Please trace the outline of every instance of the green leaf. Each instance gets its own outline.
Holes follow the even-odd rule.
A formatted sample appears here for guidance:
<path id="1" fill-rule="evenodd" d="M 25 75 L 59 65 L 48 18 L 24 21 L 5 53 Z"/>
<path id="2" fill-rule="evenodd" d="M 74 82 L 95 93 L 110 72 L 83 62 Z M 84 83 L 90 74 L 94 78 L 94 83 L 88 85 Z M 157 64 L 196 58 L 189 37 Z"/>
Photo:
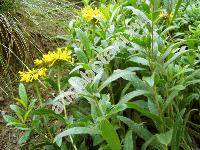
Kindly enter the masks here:
<path id="1" fill-rule="evenodd" d="M 148 142 L 148 146 L 150 143 L 152 147 L 153 145 L 153 147 L 161 149 L 159 143 L 155 141 L 153 143 L 151 139 L 153 136 L 145 126 L 141 123 L 140 124 L 136 123 L 130 119 L 126 117 L 122 116 L 117 116 L 117 118 L 123 122 L 128 125 L 129 128 L 141 138 L 145 141 L 146 145 Z"/>
<path id="2" fill-rule="evenodd" d="M 25 123 L 28 118 L 34 107 L 36 100 L 37 99 L 33 99 L 29 105 L 28 109 L 25 113 L 24 117 L 24 121 Z"/>
<path id="3" fill-rule="evenodd" d="M 19 106 L 15 105 L 10 105 L 10 108 L 15 112 L 19 119 L 23 122 L 24 109 L 23 111 Z"/>
<path id="4" fill-rule="evenodd" d="M 151 27 L 152 21 L 151 23 L 151 19 L 150 21 L 149 19 L 143 12 L 138 9 L 137 9 L 132 6 L 126 6 L 125 9 L 128 9 L 132 11 L 133 13 L 133 14 L 137 15 L 140 19 L 148 25 L 148 27 Z"/>
<path id="5" fill-rule="evenodd" d="M 185 87 L 181 85 L 179 85 L 175 86 L 179 88 L 173 90 L 169 95 L 167 98 L 167 100 L 165 102 L 164 107 L 162 111 L 164 112 L 168 107 L 169 105 L 173 103 L 176 96 L 178 96 L 178 95 L 180 91 L 185 89 Z"/>
<path id="6" fill-rule="evenodd" d="M 88 59 L 86 55 L 83 50 L 82 50 L 79 48 L 75 48 L 75 52 L 77 57 L 79 61 L 79 63 L 86 63 L 87 64 L 88 63 Z"/>
<path id="7" fill-rule="evenodd" d="M 163 123 L 161 117 L 152 113 L 147 110 L 140 107 L 140 106 L 133 102 L 128 102 L 126 103 L 127 107 L 127 108 L 131 108 L 136 110 L 142 114 L 143 115 L 153 120 L 154 121 L 155 121 L 160 125 L 164 124 Z"/>
<path id="8" fill-rule="evenodd" d="M 164 145 L 168 146 L 170 144 L 172 137 L 173 129 L 169 130 L 168 132 L 159 134 L 156 135 L 158 139 L 159 142 Z"/>
<path id="9" fill-rule="evenodd" d="M 157 114 L 159 114 L 157 109 L 156 105 L 152 100 L 148 99 L 148 108 L 151 113 L 159 115 Z"/>
<path id="10" fill-rule="evenodd" d="M 172 44 L 168 47 L 167 48 L 162 56 L 162 59 L 163 61 L 172 53 L 170 52 L 174 51 L 174 49 L 176 49 L 185 43 L 187 41 L 180 41 L 182 42 L 178 42 L 174 44 Z"/>
<path id="11" fill-rule="evenodd" d="M 19 122 L 20 121 L 15 118 L 11 116 L 7 115 L 3 115 L 4 120 L 8 123 L 10 123 L 14 122 L 19 123 Z"/>
<path id="12" fill-rule="evenodd" d="M 104 120 L 102 120 L 100 127 L 101 132 L 103 137 L 106 141 L 111 149 L 114 150 L 121 150 L 121 146 L 120 141 L 118 135 L 116 131 L 110 122 L 106 119 Z"/>
<path id="13" fill-rule="evenodd" d="M 31 133 L 31 131 L 29 130 L 27 131 L 25 131 L 25 132 L 20 138 L 18 141 L 19 146 L 20 145 L 24 143 L 28 140 Z"/>
<path id="14" fill-rule="evenodd" d="M 132 98 L 143 95 L 148 94 L 149 94 L 149 92 L 144 90 L 135 90 L 137 91 L 133 91 L 125 95 L 120 99 L 119 104 L 125 103 L 132 99 Z"/>
<path id="15" fill-rule="evenodd" d="M 179 51 L 174 53 L 173 57 L 172 57 L 164 64 L 164 68 L 165 68 L 174 61 L 181 55 L 184 53 L 188 52 L 188 50 L 186 50 L 186 46 L 182 46 L 179 50 Z"/>
<path id="16" fill-rule="evenodd" d="M 15 98 L 15 100 L 19 103 L 26 109 L 27 109 L 27 104 L 22 100 L 18 98 Z"/>
<path id="17" fill-rule="evenodd" d="M 11 126 L 9 125 L 15 126 L 16 129 L 23 130 L 24 131 L 29 130 L 31 129 L 27 127 L 26 124 L 13 122 L 11 123 L 6 124 L 8 125 Z"/>
<path id="18" fill-rule="evenodd" d="M 171 149 L 176 150 L 178 150 L 180 147 L 179 146 L 181 142 L 181 137 L 182 139 L 184 132 L 185 134 L 184 129 L 185 131 L 184 127 L 183 116 L 185 114 L 185 110 L 187 109 L 182 109 L 181 112 L 179 112 L 177 113 L 173 127 L 172 141 L 171 145 Z"/>
<path id="19" fill-rule="evenodd" d="M 88 59 L 91 59 L 93 57 L 93 53 L 91 48 L 90 47 L 90 43 L 86 32 L 84 32 L 80 29 L 76 29 L 76 35 L 79 40 L 80 40 L 83 45 L 87 55 Z"/>
<path id="20" fill-rule="evenodd" d="M 178 11 L 180 7 L 183 0 L 178 0 L 177 5 L 176 3 L 175 11 L 174 11 L 172 19 L 170 21 L 170 25 L 172 22 L 175 18 L 178 13 Z"/>
<path id="21" fill-rule="evenodd" d="M 115 70 L 111 76 L 106 80 L 103 82 L 99 88 L 99 92 L 100 91 L 106 87 L 107 85 L 116 80 L 124 76 L 131 75 L 135 73 L 126 70 L 122 70 L 118 69 L 119 70 Z"/>
<path id="22" fill-rule="evenodd" d="M 143 77 L 143 80 L 147 82 L 150 87 L 153 87 L 154 85 L 154 75 L 153 75 L 149 77 Z"/>
<path id="23" fill-rule="evenodd" d="M 109 113 L 110 116 L 114 114 L 118 114 L 116 113 L 121 112 L 127 108 L 128 107 L 124 104 L 116 104 L 118 105 L 114 105 Z"/>
<path id="24" fill-rule="evenodd" d="M 57 114 L 52 110 L 41 108 L 36 110 L 32 113 L 35 115 L 45 115 L 54 117 L 59 120 L 66 125 L 66 121 L 65 120 L 61 115 Z"/>
<path id="25" fill-rule="evenodd" d="M 132 130 L 128 130 L 130 131 L 127 131 L 124 141 L 124 150 L 133 150 L 134 148 L 133 143 Z"/>
<path id="26" fill-rule="evenodd" d="M 83 3 L 85 3 L 83 4 L 87 6 L 88 4 L 89 6 L 90 0 L 82 0 Z"/>
<path id="27" fill-rule="evenodd" d="M 148 60 L 145 59 L 141 57 L 135 56 L 134 56 L 129 59 L 129 60 L 133 62 L 141 64 L 147 66 L 149 66 L 149 64 Z"/>
<path id="28" fill-rule="evenodd" d="M 112 14 L 109 21 L 109 26 L 111 26 L 115 16 L 117 15 L 121 7 L 122 6 L 118 6 L 112 13 Z"/>
<path id="29" fill-rule="evenodd" d="M 71 128 L 67 130 L 62 132 L 55 137 L 54 142 L 57 141 L 57 140 L 69 135 L 78 134 L 90 134 L 91 135 L 96 134 L 100 134 L 100 130 L 99 132 L 98 129 L 94 128 L 84 127 L 74 127 L 72 128 Z"/>
<path id="30" fill-rule="evenodd" d="M 22 101 L 23 101 L 27 108 L 28 103 L 28 99 L 25 87 L 21 82 L 19 85 L 19 96 Z"/>
<path id="31" fill-rule="evenodd" d="M 141 150 L 146 150 L 149 145 L 156 139 L 156 136 L 154 135 L 150 137 L 149 140 L 148 140 L 142 145 Z"/>
<path id="32" fill-rule="evenodd" d="M 142 125 L 144 124 L 140 124 L 136 123 L 130 119 L 126 117 L 122 116 L 117 116 L 117 118 L 127 125 L 128 125 L 129 128 L 141 138 L 145 140 L 146 141 L 152 136 L 151 132 L 147 131 L 149 130 L 147 129 Z"/>

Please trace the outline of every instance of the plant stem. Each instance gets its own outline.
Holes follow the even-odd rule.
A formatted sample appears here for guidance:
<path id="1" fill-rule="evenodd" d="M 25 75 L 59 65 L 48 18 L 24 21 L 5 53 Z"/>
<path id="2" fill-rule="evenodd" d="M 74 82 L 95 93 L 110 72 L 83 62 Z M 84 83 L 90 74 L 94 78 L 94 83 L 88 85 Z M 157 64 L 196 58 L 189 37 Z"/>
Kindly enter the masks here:
<path id="1" fill-rule="evenodd" d="M 35 81 L 34 84 L 38 97 L 41 109 L 43 106 L 43 105 L 41 93 L 39 89 L 38 82 L 39 81 Z M 53 137 L 49 129 L 49 127 L 48 127 L 46 122 L 47 122 L 46 118 L 43 116 L 44 125 L 51 139 L 51 141 L 53 141 Z"/>
<path id="2" fill-rule="evenodd" d="M 62 78 L 61 69 L 61 65 L 58 65 L 57 69 L 58 73 L 57 84 L 60 95 L 61 93 L 61 76 Z M 69 135 L 70 140 L 74 148 L 74 150 L 77 150 L 77 148 L 73 141 L 73 139 L 71 135 Z M 64 103 L 64 99 L 62 103 L 63 103 L 64 115 L 66 119 L 67 117 L 67 113 L 66 108 Z"/>
<path id="3" fill-rule="evenodd" d="M 61 79 L 61 66 L 59 64 L 57 68 L 58 69 L 58 73 L 57 84 L 59 92 L 60 94 L 61 92 L 61 87 L 60 83 Z"/>
<path id="4" fill-rule="evenodd" d="M 60 95 L 61 93 L 61 78 L 62 76 L 61 71 L 61 67 L 59 64 L 57 68 L 58 73 L 57 84 Z M 64 102 L 65 101 L 62 101 L 63 105 L 64 113 L 65 117 L 67 117 L 66 108 Z"/>
<path id="5" fill-rule="evenodd" d="M 168 150 L 168 146 L 166 144 L 165 146 L 165 150 Z"/>
<path id="6" fill-rule="evenodd" d="M 71 134 L 69 137 L 74 148 L 74 150 L 77 150 L 77 148 L 73 141 Z"/>
<path id="7" fill-rule="evenodd" d="M 38 82 L 39 81 L 34 81 L 34 84 L 35 88 L 38 98 L 40 105 L 41 108 L 43 105 L 41 93 L 39 89 Z"/>

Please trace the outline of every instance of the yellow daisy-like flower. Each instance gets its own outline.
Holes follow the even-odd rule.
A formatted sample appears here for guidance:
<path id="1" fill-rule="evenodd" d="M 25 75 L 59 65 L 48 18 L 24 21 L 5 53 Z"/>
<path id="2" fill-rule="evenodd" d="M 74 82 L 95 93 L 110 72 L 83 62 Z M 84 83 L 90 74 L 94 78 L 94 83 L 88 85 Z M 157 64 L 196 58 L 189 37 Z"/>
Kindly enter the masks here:
<path id="1" fill-rule="evenodd" d="M 98 9 L 97 8 L 93 9 L 92 8 L 88 6 L 89 7 L 85 7 L 82 11 L 82 15 L 84 19 L 88 22 L 89 22 L 94 19 L 98 20 L 96 22 L 99 20 L 97 19 L 106 20 L 106 18 L 104 14 Z"/>
<path id="2" fill-rule="evenodd" d="M 20 70 L 19 72 L 21 78 L 20 81 L 22 82 L 26 82 L 27 83 L 31 82 L 35 80 L 37 80 L 42 77 L 46 77 L 46 73 L 47 69 L 46 68 L 36 69 L 32 68 L 34 69 L 22 72 Z"/>
<path id="3" fill-rule="evenodd" d="M 54 63 L 62 61 L 72 62 L 73 60 L 71 54 L 73 53 L 70 51 L 66 49 L 68 48 L 58 48 L 57 51 L 52 52 L 48 52 L 48 54 L 44 54 L 41 60 L 37 59 L 34 62 L 35 65 L 37 66 L 41 65 L 46 64 L 50 66 L 54 65 Z"/>

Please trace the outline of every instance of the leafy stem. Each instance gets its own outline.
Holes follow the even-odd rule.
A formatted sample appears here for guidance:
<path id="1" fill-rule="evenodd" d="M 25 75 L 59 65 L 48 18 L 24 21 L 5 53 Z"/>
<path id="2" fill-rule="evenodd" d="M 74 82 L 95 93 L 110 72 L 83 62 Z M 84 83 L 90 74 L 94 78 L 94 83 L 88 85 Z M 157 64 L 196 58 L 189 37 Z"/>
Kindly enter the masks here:
<path id="1" fill-rule="evenodd" d="M 37 79 L 35 82 L 34 80 L 34 84 L 35 88 L 38 98 L 40 105 L 41 108 L 43 105 L 41 93 L 39 89 L 39 84 Z"/>

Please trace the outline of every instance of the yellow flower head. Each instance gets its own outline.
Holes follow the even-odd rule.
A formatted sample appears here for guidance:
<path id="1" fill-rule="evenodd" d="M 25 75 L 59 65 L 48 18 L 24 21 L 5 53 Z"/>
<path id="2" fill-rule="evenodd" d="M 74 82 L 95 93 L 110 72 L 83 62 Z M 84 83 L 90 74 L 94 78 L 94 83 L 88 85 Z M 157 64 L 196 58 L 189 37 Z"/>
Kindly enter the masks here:
<path id="1" fill-rule="evenodd" d="M 34 59 L 34 63 L 37 67 L 38 66 L 43 64 L 43 61 L 38 59 L 36 59 L 35 61 Z"/>
<path id="2" fill-rule="evenodd" d="M 88 6 L 89 7 L 85 7 L 82 11 L 82 15 L 84 19 L 88 22 L 89 22 L 94 19 L 98 21 L 98 19 L 102 20 L 106 20 L 105 15 L 98 9 L 97 8 L 93 9 L 92 8 Z"/>
<path id="3" fill-rule="evenodd" d="M 161 17 L 161 18 L 166 16 L 166 13 L 162 11 L 161 13 L 160 11 L 159 17 Z"/>
<path id="4" fill-rule="evenodd" d="M 170 19 L 168 20 L 172 19 L 173 15 L 173 13 L 168 13 L 164 11 L 162 11 L 159 15 L 160 18 Z"/>
<path id="5" fill-rule="evenodd" d="M 37 59 L 34 62 L 36 66 L 37 66 L 41 65 L 46 64 L 51 66 L 55 64 L 54 63 L 62 61 L 72 62 L 72 60 L 73 60 L 71 55 L 71 51 L 67 50 L 67 48 L 58 48 L 57 51 L 52 52 L 48 52 L 48 54 L 44 54 L 41 60 Z"/>
<path id="6" fill-rule="evenodd" d="M 32 68 L 34 69 L 22 72 L 20 70 L 19 72 L 21 78 L 20 81 L 23 82 L 27 82 L 27 83 L 31 82 L 35 80 L 37 80 L 42 77 L 45 77 L 46 75 L 47 68 L 46 70 L 46 68 L 36 69 Z"/>

